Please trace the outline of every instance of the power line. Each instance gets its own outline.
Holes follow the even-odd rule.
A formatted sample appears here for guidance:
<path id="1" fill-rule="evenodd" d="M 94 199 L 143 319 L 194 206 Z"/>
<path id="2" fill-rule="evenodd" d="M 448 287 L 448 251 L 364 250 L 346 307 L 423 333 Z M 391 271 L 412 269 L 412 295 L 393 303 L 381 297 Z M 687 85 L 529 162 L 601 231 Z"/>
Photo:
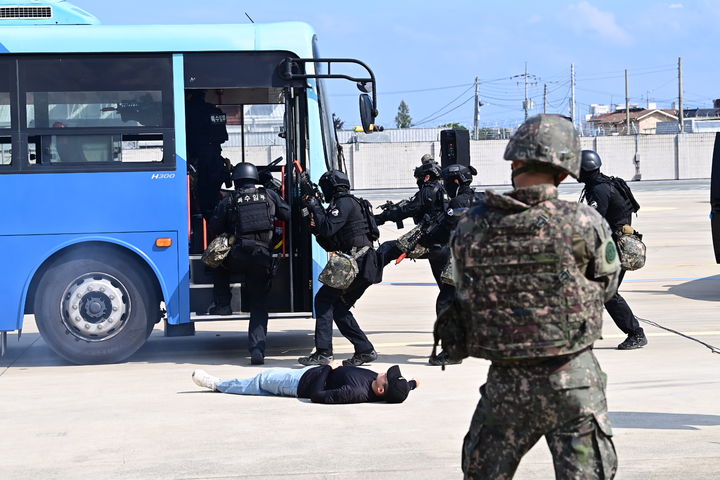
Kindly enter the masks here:
<path id="1" fill-rule="evenodd" d="M 448 111 L 436 116 L 437 117 L 430 118 L 421 122 L 416 123 L 412 126 L 416 126 L 428 123 L 436 120 L 454 111 L 468 103 L 470 101 L 474 99 L 474 93 L 472 96 L 468 97 L 465 101 Z"/>
<path id="2" fill-rule="evenodd" d="M 415 125 L 419 125 L 426 122 L 427 119 L 439 113 L 443 110 L 448 107 L 464 95 L 471 89 L 476 85 L 473 83 L 464 91 L 459 95 L 439 109 L 418 121 Z"/>

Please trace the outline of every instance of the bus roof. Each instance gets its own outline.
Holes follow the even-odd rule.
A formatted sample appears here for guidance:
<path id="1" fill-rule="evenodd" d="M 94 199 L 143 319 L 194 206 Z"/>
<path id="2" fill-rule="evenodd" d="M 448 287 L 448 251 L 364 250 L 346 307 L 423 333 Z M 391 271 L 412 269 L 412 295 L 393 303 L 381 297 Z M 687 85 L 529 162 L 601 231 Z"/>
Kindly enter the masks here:
<path id="1" fill-rule="evenodd" d="M 128 26 L 106 25 L 42 25 L 0 26 L 0 53 L 100 53 L 123 52 L 180 52 L 215 51 L 290 51 L 301 57 L 312 57 L 312 40 L 315 33 L 310 26 L 301 22 L 283 22 L 279 23 L 255 24 L 179 25 L 132 25 Z"/>

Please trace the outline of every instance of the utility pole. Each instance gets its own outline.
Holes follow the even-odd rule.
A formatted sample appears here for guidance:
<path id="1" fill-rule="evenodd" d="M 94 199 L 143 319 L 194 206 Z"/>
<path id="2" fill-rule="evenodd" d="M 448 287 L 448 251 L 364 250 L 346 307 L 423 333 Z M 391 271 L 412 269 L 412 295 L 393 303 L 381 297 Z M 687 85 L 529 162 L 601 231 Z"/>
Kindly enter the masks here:
<path id="1" fill-rule="evenodd" d="M 480 107 L 480 103 L 479 90 L 480 82 L 479 77 L 475 77 L 475 98 L 474 117 L 473 140 L 479 140 L 479 127 Z"/>
<path id="2" fill-rule="evenodd" d="M 678 57 L 678 82 L 679 112 L 678 116 L 679 126 L 679 132 L 682 133 L 684 132 L 684 123 L 683 100 L 683 90 L 682 67 L 682 57 Z"/>
<path id="3" fill-rule="evenodd" d="M 576 125 L 576 112 L 575 89 L 575 71 L 574 64 L 571 64 L 571 88 L 570 111 L 570 116 L 574 125 Z"/>
<path id="4" fill-rule="evenodd" d="M 626 113 L 626 134 L 629 135 L 631 134 L 630 126 L 629 99 L 629 90 L 628 75 L 628 71 L 629 70 L 625 69 L 625 95 L 626 105 L 625 109 Z"/>
<path id="5" fill-rule="evenodd" d="M 528 81 L 527 62 L 525 62 L 524 83 L 524 101 L 523 105 L 524 111 L 524 117 L 526 121 L 528 118 L 528 111 L 529 107 L 528 100 Z"/>
<path id="6" fill-rule="evenodd" d="M 547 83 L 544 84 L 543 103 L 543 113 L 545 114 L 547 113 L 548 99 L 548 94 Z"/>
<path id="7" fill-rule="evenodd" d="M 524 81 L 524 100 L 523 105 L 525 120 L 527 120 L 528 116 L 528 111 L 534 107 L 533 101 L 528 98 L 528 85 L 534 85 L 538 83 L 535 81 L 529 83 L 529 79 L 537 80 L 538 78 L 536 75 L 528 74 L 527 67 L 527 62 L 525 62 L 525 70 L 524 74 L 515 75 L 511 78 L 523 77 Z"/>

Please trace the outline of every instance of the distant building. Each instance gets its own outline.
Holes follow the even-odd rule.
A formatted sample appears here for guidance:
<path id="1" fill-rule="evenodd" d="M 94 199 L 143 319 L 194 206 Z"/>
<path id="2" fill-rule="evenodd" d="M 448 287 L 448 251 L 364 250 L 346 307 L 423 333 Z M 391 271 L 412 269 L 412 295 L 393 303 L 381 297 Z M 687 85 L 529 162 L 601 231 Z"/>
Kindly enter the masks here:
<path id="1" fill-rule="evenodd" d="M 630 123 L 630 132 L 627 131 L 626 111 L 618 111 L 611 113 L 606 113 L 591 118 L 587 121 L 590 124 L 595 135 L 608 135 L 641 134 L 656 134 L 656 123 L 666 121 L 673 121 L 677 122 L 677 111 L 669 109 L 648 109 L 634 108 L 629 111 Z"/>

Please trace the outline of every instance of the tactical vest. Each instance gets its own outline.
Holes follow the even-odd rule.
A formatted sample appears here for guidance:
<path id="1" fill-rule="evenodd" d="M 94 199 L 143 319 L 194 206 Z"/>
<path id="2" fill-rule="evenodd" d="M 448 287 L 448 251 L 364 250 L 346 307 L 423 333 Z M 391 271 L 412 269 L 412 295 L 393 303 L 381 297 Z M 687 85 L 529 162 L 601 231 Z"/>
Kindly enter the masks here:
<path id="1" fill-rule="evenodd" d="M 445 193 L 443 185 L 437 180 L 423 184 L 418 193 L 418 200 L 421 206 L 420 210 L 413 216 L 413 221 L 417 224 L 421 222 L 425 214 L 433 215 L 445 210 Z"/>
<path id="2" fill-rule="evenodd" d="M 367 220 L 362 210 L 359 200 L 348 194 L 335 197 L 327 210 L 329 212 L 333 210 L 338 199 L 343 198 L 347 198 L 351 201 L 346 203 L 352 206 L 345 224 L 328 242 L 334 246 L 329 250 L 334 250 L 347 252 L 353 247 L 360 247 L 373 245 L 368 238 L 368 234 L 370 230 Z"/>
<path id="3" fill-rule="evenodd" d="M 554 199 L 545 201 L 525 210 L 511 212 L 481 206 L 485 214 L 473 214 L 475 223 L 466 223 L 454 240 L 457 273 L 459 304 L 462 308 L 467 354 L 492 360 L 537 358 L 571 354 L 590 346 L 601 335 L 603 300 L 603 287 L 598 283 L 587 279 L 579 269 L 573 253 L 573 234 L 577 204 Z"/>
<path id="4" fill-rule="evenodd" d="M 235 227 L 235 235 L 238 237 L 248 236 L 249 234 L 268 233 L 268 242 L 271 233 L 274 229 L 275 205 L 264 188 L 253 188 L 240 189 L 232 193 L 233 216 L 233 220 Z"/>

